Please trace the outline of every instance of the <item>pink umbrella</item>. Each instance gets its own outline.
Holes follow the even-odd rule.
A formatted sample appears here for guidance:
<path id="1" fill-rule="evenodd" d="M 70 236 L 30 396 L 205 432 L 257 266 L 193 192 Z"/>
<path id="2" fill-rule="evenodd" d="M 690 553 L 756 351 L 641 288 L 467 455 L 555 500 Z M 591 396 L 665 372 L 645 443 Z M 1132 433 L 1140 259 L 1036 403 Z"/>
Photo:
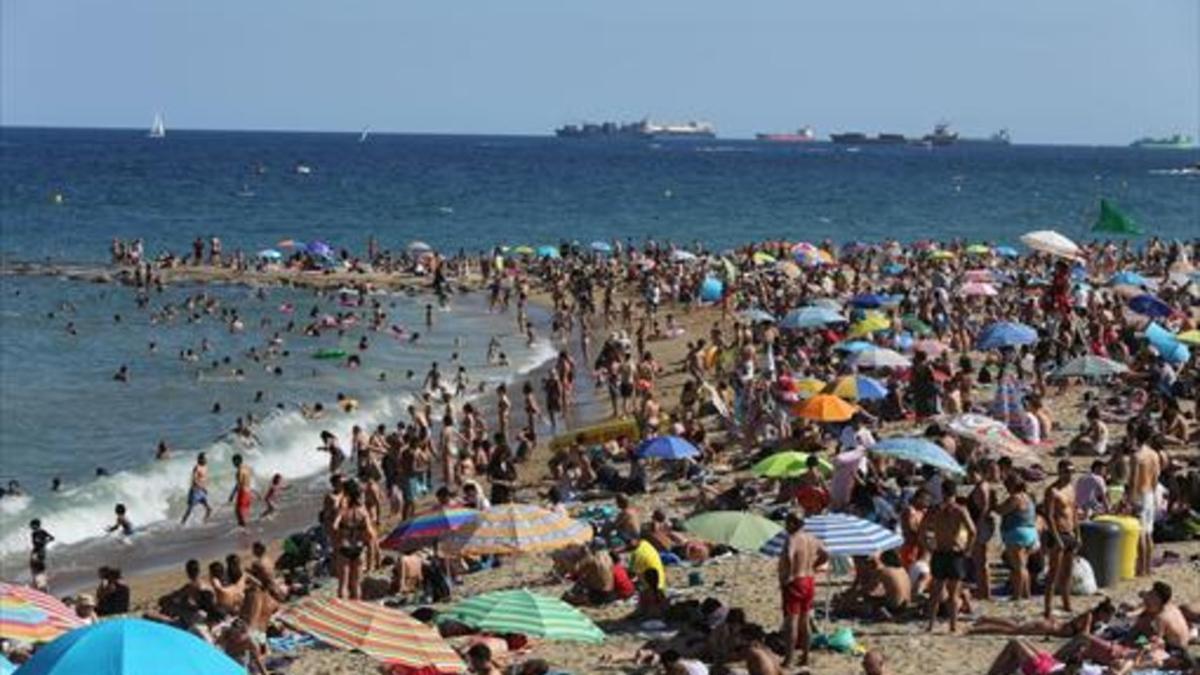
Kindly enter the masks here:
<path id="1" fill-rule="evenodd" d="M 937 357 L 950 348 L 939 340 L 927 339 L 915 342 L 912 347 L 914 351 L 923 352 L 931 357 Z"/>
<path id="2" fill-rule="evenodd" d="M 990 297 L 998 295 L 997 289 L 989 283 L 979 282 L 969 282 L 962 285 L 959 289 L 959 294 L 966 297 Z"/>
<path id="3" fill-rule="evenodd" d="M 993 283 L 995 279 L 991 271 L 987 269 L 973 269 L 964 273 L 964 280 L 968 282 Z"/>

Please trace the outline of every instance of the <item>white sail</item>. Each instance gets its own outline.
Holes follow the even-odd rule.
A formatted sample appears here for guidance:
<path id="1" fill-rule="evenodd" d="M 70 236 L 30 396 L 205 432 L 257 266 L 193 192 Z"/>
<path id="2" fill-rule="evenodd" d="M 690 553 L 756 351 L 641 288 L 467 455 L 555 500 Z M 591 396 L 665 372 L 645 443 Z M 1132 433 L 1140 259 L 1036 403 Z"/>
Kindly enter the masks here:
<path id="1" fill-rule="evenodd" d="M 362 143 L 366 141 L 369 135 L 370 131 L 370 127 L 368 126 L 362 129 L 358 142 Z"/>
<path id="2" fill-rule="evenodd" d="M 161 113 L 156 113 L 151 127 L 148 133 L 148 137 L 153 138 L 162 138 L 166 136 L 165 122 Z"/>

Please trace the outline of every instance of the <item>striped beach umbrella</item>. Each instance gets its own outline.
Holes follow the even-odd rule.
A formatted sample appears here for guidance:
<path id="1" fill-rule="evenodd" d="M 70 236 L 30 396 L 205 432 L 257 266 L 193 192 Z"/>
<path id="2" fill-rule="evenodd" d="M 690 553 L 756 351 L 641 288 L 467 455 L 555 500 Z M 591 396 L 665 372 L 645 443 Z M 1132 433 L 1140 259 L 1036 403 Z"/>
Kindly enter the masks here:
<path id="1" fill-rule="evenodd" d="M 1014 459 L 1030 459 L 1033 454 L 1030 448 L 1014 434 L 1001 422 L 986 416 L 972 413 L 957 415 L 944 427 L 954 435 L 976 442 L 985 448 Z"/>
<path id="2" fill-rule="evenodd" d="M 525 589 L 516 589 L 487 593 L 463 600 L 439 616 L 438 621 L 453 620 L 484 632 L 500 634 L 518 634 L 550 640 L 598 643 L 604 641 L 605 633 L 578 609 L 556 598 L 533 593 Z"/>
<path id="3" fill-rule="evenodd" d="M 30 643 L 47 642 L 83 624 L 71 609 L 54 597 L 28 587 L 0 582 L 0 638 Z"/>
<path id="4" fill-rule="evenodd" d="M 805 517 L 803 531 L 821 540 L 830 556 L 859 556 L 872 555 L 896 548 L 903 544 L 903 538 L 895 532 L 861 518 L 839 513 Z M 781 554 L 789 534 L 784 530 L 765 543 L 759 551 L 775 557 Z"/>
<path id="5" fill-rule="evenodd" d="M 572 545 L 590 542 L 593 536 L 592 527 L 562 514 L 533 505 L 523 504 L 505 504 L 480 512 L 477 520 L 448 535 L 443 541 L 448 550 L 460 555 L 516 554 L 555 551 Z"/>
<path id="6" fill-rule="evenodd" d="M 460 528 L 477 520 L 479 512 L 473 509 L 463 508 L 450 508 L 438 507 L 415 515 L 410 519 L 399 524 L 380 544 L 382 548 L 401 551 L 411 550 L 436 543 L 439 539 Z"/>
<path id="7" fill-rule="evenodd" d="M 310 597 L 284 611 L 279 617 L 283 622 L 329 645 L 343 649 L 359 651 L 385 664 L 398 665 L 418 672 L 439 673 L 462 673 L 466 665 L 434 628 L 420 622 L 403 612 L 372 603 L 328 597 Z"/>

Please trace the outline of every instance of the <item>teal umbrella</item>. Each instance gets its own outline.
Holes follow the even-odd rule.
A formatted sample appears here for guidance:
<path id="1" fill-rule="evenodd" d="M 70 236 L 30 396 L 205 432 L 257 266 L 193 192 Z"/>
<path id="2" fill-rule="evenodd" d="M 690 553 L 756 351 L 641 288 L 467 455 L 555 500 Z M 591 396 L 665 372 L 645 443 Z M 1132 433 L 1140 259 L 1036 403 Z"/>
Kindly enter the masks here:
<path id="1" fill-rule="evenodd" d="M 556 259 L 560 257 L 560 253 L 557 247 L 546 245 L 537 247 L 536 251 L 536 255 L 541 258 L 551 258 Z"/>
<path id="2" fill-rule="evenodd" d="M 597 643 L 604 641 L 605 633 L 578 609 L 556 598 L 533 593 L 525 589 L 498 591 L 475 596 L 462 601 L 437 617 L 439 622 L 453 620 L 481 631 L 497 634 L 518 634 L 552 640 Z"/>
<path id="3" fill-rule="evenodd" d="M 72 630 L 40 648 L 18 671 L 23 675 L 156 675 L 169 673 L 173 675 L 245 675 L 245 669 L 214 646 L 189 633 L 161 623 L 139 619 L 123 618 L 103 620 L 92 625 Z"/>

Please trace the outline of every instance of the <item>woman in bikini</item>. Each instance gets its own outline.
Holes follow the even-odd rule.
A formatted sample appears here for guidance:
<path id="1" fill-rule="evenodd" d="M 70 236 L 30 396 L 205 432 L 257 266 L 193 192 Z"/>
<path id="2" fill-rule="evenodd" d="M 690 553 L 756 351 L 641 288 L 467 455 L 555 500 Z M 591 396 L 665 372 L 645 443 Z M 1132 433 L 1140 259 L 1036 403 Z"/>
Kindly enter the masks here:
<path id="1" fill-rule="evenodd" d="M 369 514 L 363 503 L 361 486 L 355 481 L 347 481 L 343 487 L 344 501 L 341 509 L 333 523 L 334 537 L 337 554 L 343 560 L 339 570 L 337 598 L 359 599 L 361 594 L 361 581 L 365 565 L 371 560 L 378 559 L 377 550 L 376 533 Z"/>
<path id="2" fill-rule="evenodd" d="M 982 617 L 975 622 L 968 633 L 975 635 L 1017 635 L 1068 638 L 1091 634 L 1098 627 L 1109 622 L 1115 614 L 1115 607 L 1110 599 L 1105 598 L 1092 609 L 1083 612 L 1068 621 L 1042 618 L 1029 622 L 1023 623 L 1000 617 Z"/>

